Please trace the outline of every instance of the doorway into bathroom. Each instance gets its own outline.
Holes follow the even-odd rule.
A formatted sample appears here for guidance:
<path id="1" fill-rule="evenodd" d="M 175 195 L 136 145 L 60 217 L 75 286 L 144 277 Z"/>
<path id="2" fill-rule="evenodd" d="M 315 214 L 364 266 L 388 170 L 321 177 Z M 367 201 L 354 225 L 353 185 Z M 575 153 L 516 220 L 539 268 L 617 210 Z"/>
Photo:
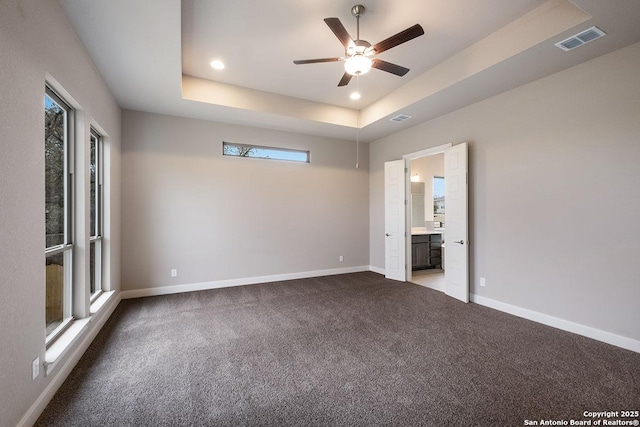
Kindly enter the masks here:
<path id="1" fill-rule="evenodd" d="M 411 225 L 411 259 L 411 267 L 407 269 L 407 278 L 410 282 L 444 292 L 445 288 L 444 263 L 444 232 L 446 224 L 446 209 L 444 171 L 444 153 L 436 153 L 413 158 L 409 162 L 409 171 L 411 183 L 411 196 L 409 200 L 408 219 Z"/>
<path id="2" fill-rule="evenodd" d="M 469 302 L 469 263 L 468 212 L 468 142 L 462 142 L 455 145 L 449 143 L 417 152 L 403 155 L 401 160 L 385 161 L 385 220 L 385 278 L 404 282 L 413 280 L 414 272 L 424 269 L 435 269 L 444 265 L 444 294 L 464 302 Z M 414 203 L 419 208 L 424 205 L 424 218 L 418 214 L 418 224 L 412 227 L 411 179 L 411 161 L 438 154 L 444 154 L 444 167 L 445 195 L 442 201 L 438 201 L 422 195 L 422 203 Z M 444 221 L 437 221 L 440 202 L 442 206 L 440 214 L 444 214 Z M 433 217 L 426 217 L 430 205 L 433 210 Z M 431 279 L 430 287 L 439 288 Z M 414 177 L 415 182 L 421 182 L 418 173 L 418 177 Z M 425 268 L 414 269 L 415 264 Z M 423 193 L 427 193 L 427 187 L 425 183 Z M 446 255 L 442 252 L 446 244 Z M 415 263 L 409 262 L 415 257 Z"/>

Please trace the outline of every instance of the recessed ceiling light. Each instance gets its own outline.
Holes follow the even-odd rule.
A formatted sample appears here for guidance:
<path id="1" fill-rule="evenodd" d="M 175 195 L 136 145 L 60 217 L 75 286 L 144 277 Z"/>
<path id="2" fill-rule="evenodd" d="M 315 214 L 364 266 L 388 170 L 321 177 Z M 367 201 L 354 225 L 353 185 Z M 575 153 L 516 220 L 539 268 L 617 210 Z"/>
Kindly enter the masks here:
<path id="1" fill-rule="evenodd" d="M 213 68 L 217 70 L 221 70 L 225 68 L 225 66 L 223 62 L 219 60 L 213 60 L 210 64 L 212 68 Z"/>
<path id="2" fill-rule="evenodd" d="M 351 99 L 353 100 L 357 100 L 361 98 L 361 94 L 358 92 L 353 92 L 350 96 Z"/>

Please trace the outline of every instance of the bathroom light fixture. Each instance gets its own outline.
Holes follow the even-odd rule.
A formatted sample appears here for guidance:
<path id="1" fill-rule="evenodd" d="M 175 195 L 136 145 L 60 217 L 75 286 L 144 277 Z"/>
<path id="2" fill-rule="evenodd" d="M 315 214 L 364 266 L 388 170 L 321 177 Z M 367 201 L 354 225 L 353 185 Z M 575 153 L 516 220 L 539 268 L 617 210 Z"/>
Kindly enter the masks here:
<path id="1" fill-rule="evenodd" d="M 217 70 L 221 70 L 225 68 L 225 66 L 223 62 L 219 60 L 212 60 L 210 64 L 211 67 Z"/>
<path id="2" fill-rule="evenodd" d="M 419 182 L 419 175 L 420 174 L 416 173 L 411 176 L 411 182 Z"/>
<path id="3" fill-rule="evenodd" d="M 354 92 L 350 94 L 350 99 L 355 100 L 359 100 L 361 98 L 361 94 L 358 92 Z"/>

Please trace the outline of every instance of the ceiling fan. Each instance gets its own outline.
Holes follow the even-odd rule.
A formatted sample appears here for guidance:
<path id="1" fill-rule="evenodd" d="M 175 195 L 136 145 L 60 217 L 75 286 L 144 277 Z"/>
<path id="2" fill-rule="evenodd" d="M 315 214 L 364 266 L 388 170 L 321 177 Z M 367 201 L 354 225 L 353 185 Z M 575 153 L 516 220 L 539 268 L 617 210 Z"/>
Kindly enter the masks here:
<path id="1" fill-rule="evenodd" d="M 354 75 L 358 76 L 367 73 L 372 67 L 399 76 L 403 76 L 408 73 L 409 69 L 374 57 L 387 50 L 425 34 L 423 28 L 418 24 L 408 28 L 374 45 L 359 38 L 359 20 L 365 11 L 364 5 L 354 5 L 351 10 L 351 14 L 357 19 L 357 36 L 355 42 L 351 37 L 339 19 L 335 17 L 325 18 L 325 22 L 344 46 L 345 50 L 345 57 L 340 57 L 300 60 L 293 61 L 296 65 L 304 64 L 345 61 L 345 72 L 337 86 L 346 86 Z"/>

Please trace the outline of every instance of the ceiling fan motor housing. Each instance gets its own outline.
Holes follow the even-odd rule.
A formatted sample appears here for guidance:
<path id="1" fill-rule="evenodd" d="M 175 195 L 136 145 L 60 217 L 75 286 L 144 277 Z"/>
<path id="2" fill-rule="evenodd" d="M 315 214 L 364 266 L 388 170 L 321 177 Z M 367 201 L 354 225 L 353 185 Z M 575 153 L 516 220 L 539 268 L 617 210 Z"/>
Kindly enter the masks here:
<path id="1" fill-rule="evenodd" d="M 365 7 L 362 5 L 356 5 L 352 7 L 351 12 L 354 17 L 358 18 L 365 13 Z"/>
<path id="2" fill-rule="evenodd" d="M 352 56 L 356 54 L 363 54 L 367 56 L 370 56 L 374 54 L 374 51 L 371 49 L 367 49 L 371 47 L 371 44 L 365 40 L 355 40 L 352 45 L 350 44 L 348 48 L 345 49 L 347 56 Z"/>

